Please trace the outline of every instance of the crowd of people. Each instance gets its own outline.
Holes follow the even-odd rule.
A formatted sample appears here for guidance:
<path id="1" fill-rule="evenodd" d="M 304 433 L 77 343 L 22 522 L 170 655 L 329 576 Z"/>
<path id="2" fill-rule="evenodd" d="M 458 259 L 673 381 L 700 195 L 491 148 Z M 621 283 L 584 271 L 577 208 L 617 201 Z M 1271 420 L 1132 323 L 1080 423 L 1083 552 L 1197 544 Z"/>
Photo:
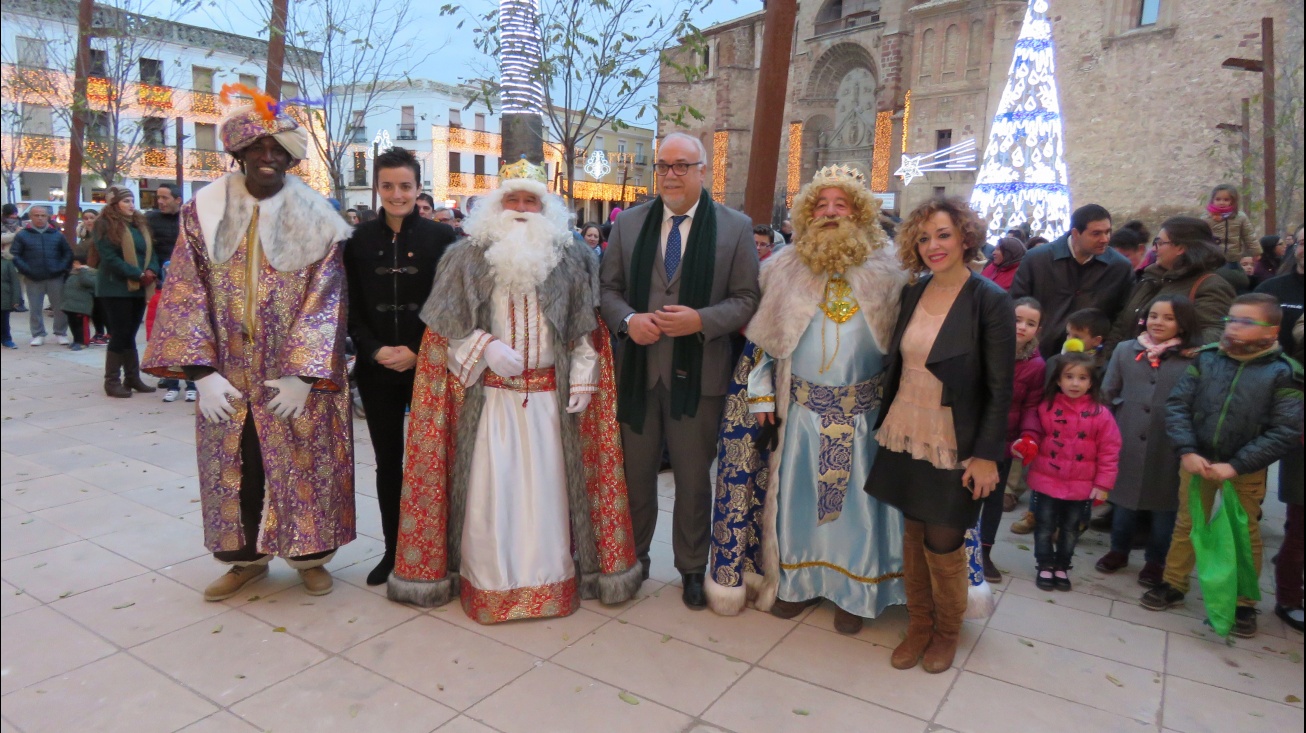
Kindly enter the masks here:
<path id="1" fill-rule="evenodd" d="M 116 398 L 152 391 L 141 371 L 163 378 L 164 401 L 197 401 L 197 454 L 206 546 L 229 569 L 203 592 L 208 601 L 233 597 L 280 556 L 301 573 L 308 594 L 331 592 L 330 557 L 355 536 L 353 433 L 346 349 L 374 450 L 384 553 L 367 578 L 395 600 L 430 607 L 455 598 L 481 624 L 570 614 L 584 597 L 619 604 L 649 578 L 661 469 L 675 477 L 670 539 L 684 605 L 732 616 L 748 605 L 788 619 L 824 598 L 836 604 L 836 630 L 853 634 L 892 605 L 906 604 L 910 623 L 891 664 L 936 673 L 951 667 L 965 617 L 984 612 L 987 584 L 1004 580 L 991 555 L 1003 514 L 1030 503 L 1011 531 L 1033 533 L 1036 586 L 1068 592 L 1078 539 L 1091 524 L 1110 528 L 1110 551 L 1095 564 L 1102 574 L 1125 570 L 1136 545 L 1144 548 L 1141 606 L 1158 612 L 1185 603 L 1196 564 L 1212 624 L 1220 634 L 1255 635 L 1261 513 L 1269 465 L 1276 463 L 1289 518 L 1276 564 L 1276 612 L 1291 628 L 1302 629 L 1302 232 L 1257 240 L 1233 187 L 1216 186 L 1205 215 L 1167 218 L 1153 238 L 1141 221 L 1115 226 L 1109 210 L 1091 203 L 1072 212 L 1069 231 L 1049 242 L 1018 226 L 990 246 L 985 225 L 964 201 L 937 197 L 892 220 L 854 167 L 824 167 L 796 196 L 789 218 L 774 230 L 714 201 L 703 187 L 706 153 L 698 138 L 672 132 L 657 147 L 658 196 L 599 222 L 576 224 L 537 166 L 524 159 L 502 167 L 498 187 L 462 216 L 420 191 L 420 164 L 402 148 L 376 157 L 379 214 L 336 207 L 286 170 L 307 154 L 305 131 L 264 97 L 224 119 L 221 141 L 238 166 L 184 205 L 172 186 L 155 191 L 156 210 L 141 214 L 130 191 L 117 188 L 72 248 L 36 206 L 4 259 L 5 324 L 20 299 L 15 273 L 23 275 L 35 347 L 44 342 L 43 298 L 52 302 L 55 338 L 78 349 L 107 334 L 105 393 Z M 1235 542 L 1218 548 L 1202 540 L 1218 495 Z M 1242 561 L 1253 581 L 1231 590 L 1203 569 Z M 142 321 L 149 335 L 144 359 L 135 350 Z"/>

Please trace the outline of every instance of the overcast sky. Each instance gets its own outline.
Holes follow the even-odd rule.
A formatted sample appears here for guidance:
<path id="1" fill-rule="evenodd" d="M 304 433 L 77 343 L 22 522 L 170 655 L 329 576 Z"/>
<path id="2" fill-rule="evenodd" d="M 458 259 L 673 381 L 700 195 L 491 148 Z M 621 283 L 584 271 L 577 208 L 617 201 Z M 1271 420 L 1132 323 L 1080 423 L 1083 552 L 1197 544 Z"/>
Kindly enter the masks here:
<path id="1" fill-rule="evenodd" d="M 457 21 L 449 17 L 440 18 L 439 7 L 449 0 L 411 0 L 416 26 L 429 29 L 429 43 L 423 38 L 423 48 L 444 47 L 414 71 L 412 76 L 450 83 L 455 83 L 478 75 L 480 69 L 484 69 L 486 60 L 475 48 L 472 35 L 465 25 L 461 31 L 455 28 Z M 189 14 L 183 20 L 188 23 L 251 36 L 265 37 L 266 19 L 262 17 L 266 5 L 258 0 L 204 0 L 204 5 L 198 12 Z M 695 25 L 702 28 L 762 9 L 762 0 L 715 0 Z M 463 4 L 472 12 L 483 14 L 498 4 L 493 0 L 467 0 Z M 165 9 L 172 4 L 170 0 L 145 0 L 146 5 Z M 297 0 L 290 0 L 292 14 Z"/>

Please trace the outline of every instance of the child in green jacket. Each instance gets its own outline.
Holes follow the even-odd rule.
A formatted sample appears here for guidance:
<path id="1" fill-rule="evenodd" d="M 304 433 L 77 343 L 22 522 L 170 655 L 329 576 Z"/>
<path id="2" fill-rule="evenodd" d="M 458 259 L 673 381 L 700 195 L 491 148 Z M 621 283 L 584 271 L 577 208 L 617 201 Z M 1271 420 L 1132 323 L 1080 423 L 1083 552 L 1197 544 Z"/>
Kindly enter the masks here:
<path id="1" fill-rule="evenodd" d="M 70 348 L 75 352 L 86 348 L 89 332 L 89 326 L 94 307 L 97 271 L 86 264 L 86 256 L 80 254 L 74 257 L 72 269 L 65 282 L 63 295 L 62 308 L 67 316 L 69 325 L 74 341 Z"/>

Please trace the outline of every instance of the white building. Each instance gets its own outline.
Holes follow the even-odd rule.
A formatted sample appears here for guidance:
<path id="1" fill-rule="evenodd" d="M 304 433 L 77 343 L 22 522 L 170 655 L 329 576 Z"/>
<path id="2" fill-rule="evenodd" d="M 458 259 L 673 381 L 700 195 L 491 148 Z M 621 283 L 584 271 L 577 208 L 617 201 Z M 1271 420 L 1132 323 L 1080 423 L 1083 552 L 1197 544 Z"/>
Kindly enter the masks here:
<path id="1" fill-rule="evenodd" d="M 224 84 L 238 83 L 261 89 L 265 81 L 267 41 L 120 11 L 104 5 L 97 6 L 96 25 L 108 29 L 131 29 L 131 41 L 113 41 L 111 32 L 93 39 L 88 97 L 92 110 L 88 124 L 88 159 L 95 150 L 97 135 L 102 139 L 112 130 L 110 96 L 122 93 L 124 101 L 117 125 L 125 177 L 120 183 L 138 192 L 138 206 L 152 207 L 153 191 L 160 183 L 182 181 L 184 199 L 228 170 L 231 160 L 222 150 L 217 127 L 229 108 L 218 97 Z M 72 77 L 75 53 L 77 2 L 73 0 L 6 0 L 0 10 L 0 50 L 3 93 L 4 200 L 71 198 L 66 192 Z M 103 169 L 89 160 L 83 171 L 81 198 L 86 201 L 103 201 L 107 184 L 96 171 Z M 324 191 L 320 166 L 305 163 L 296 172 Z M 285 84 L 284 98 L 298 96 L 293 84 Z M 178 173 L 178 126 L 183 145 Z"/>

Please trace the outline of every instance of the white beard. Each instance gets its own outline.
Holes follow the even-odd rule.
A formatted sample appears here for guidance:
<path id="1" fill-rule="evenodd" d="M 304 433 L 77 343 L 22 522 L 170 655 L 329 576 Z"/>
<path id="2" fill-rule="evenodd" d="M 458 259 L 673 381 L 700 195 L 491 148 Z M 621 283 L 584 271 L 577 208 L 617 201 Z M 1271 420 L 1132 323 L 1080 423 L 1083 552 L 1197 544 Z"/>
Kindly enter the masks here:
<path id="1" fill-rule="evenodd" d="M 554 223 L 540 213 L 503 211 L 485 228 L 484 237 L 487 242 L 485 257 L 492 269 L 498 285 L 516 293 L 528 293 L 541 285 L 560 261 L 562 253 L 558 243 L 561 239 Z M 524 217 L 526 221 L 517 221 Z"/>

